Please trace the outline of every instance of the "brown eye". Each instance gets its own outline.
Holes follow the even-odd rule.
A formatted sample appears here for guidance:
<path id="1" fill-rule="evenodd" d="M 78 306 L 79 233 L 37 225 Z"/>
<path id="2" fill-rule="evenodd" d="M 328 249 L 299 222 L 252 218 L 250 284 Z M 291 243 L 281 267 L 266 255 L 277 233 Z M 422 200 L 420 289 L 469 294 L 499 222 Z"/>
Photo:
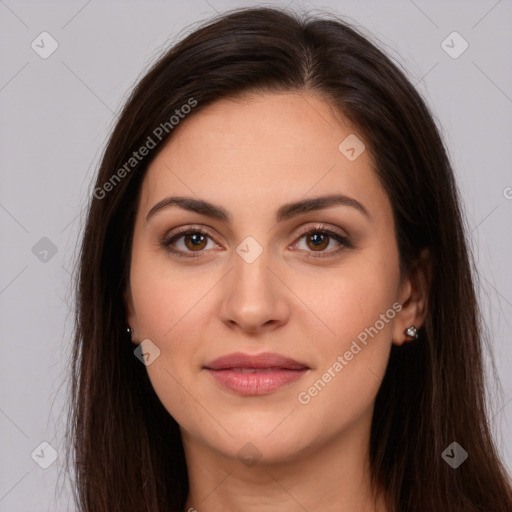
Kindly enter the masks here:
<path id="1" fill-rule="evenodd" d="M 183 236 L 185 245 L 187 248 L 193 251 L 197 251 L 202 249 L 206 246 L 207 236 L 200 233 L 194 233 Z"/>
<path id="2" fill-rule="evenodd" d="M 199 256 L 207 248 L 208 242 L 211 239 L 207 232 L 197 228 L 190 228 L 188 229 L 180 230 L 176 233 L 166 237 L 161 241 L 161 245 L 170 252 L 178 256 L 192 257 Z"/>
<path id="3" fill-rule="evenodd" d="M 349 239 L 336 232 L 326 229 L 314 228 L 302 234 L 298 244 L 305 238 L 305 248 L 297 247 L 309 253 L 319 253 L 316 255 L 311 256 L 313 257 L 327 257 L 333 255 L 346 248 L 353 248 L 353 246 L 350 242 Z M 333 239 L 338 246 L 330 250 L 326 250 L 331 244 Z"/>
<path id="4" fill-rule="evenodd" d="M 163 238 L 160 244 L 169 252 L 180 257 L 200 257 L 208 248 L 208 242 L 213 240 L 206 231 L 199 228 L 188 228 L 175 231 L 173 234 Z M 308 256 L 315 257 L 326 257 L 334 255 L 346 248 L 353 248 L 353 246 L 347 238 L 338 233 L 328 229 L 323 229 L 315 228 L 303 233 L 296 244 L 305 240 L 305 248 L 298 247 L 302 251 L 308 253 Z M 333 241 L 339 246 L 326 251 L 327 248 L 331 246 Z"/>
<path id="5" fill-rule="evenodd" d="M 329 244 L 329 235 L 319 232 L 314 232 L 314 233 L 306 235 L 306 242 L 310 248 L 314 251 L 320 251 L 326 248 Z"/>

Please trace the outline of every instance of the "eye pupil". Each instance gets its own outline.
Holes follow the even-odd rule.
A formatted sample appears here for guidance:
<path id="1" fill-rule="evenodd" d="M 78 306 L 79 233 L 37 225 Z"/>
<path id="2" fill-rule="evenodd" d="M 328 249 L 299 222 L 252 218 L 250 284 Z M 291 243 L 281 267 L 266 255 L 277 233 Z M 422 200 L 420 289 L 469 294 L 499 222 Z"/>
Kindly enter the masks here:
<path id="1" fill-rule="evenodd" d="M 203 247 L 204 242 L 206 238 L 205 235 L 198 233 L 193 233 L 195 234 L 190 234 L 185 236 L 186 244 L 189 249 L 202 249 Z M 188 245 L 190 244 L 187 242 L 191 242 L 192 245 Z"/>
<path id="2" fill-rule="evenodd" d="M 325 244 L 326 240 L 328 241 L 328 235 L 321 233 L 314 233 L 310 235 L 309 235 L 308 239 L 313 242 L 313 249 L 316 250 L 320 249 L 324 249 L 327 244 Z"/>
<path id="3" fill-rule="evenodd" d="M 207 233 L 200 230 L 191 230 L 183 230 L 180 234 L 172 236 L 168 239 L 162 241 L 162 244 L 168 251 L 180 256 L 184 255 L 188 252 L 190 257 L 192 252 L 198 253 L 202 252 L 207 246 L 208 241 L 210 237 Z M 306 245 L 308 250 L 312 252 L 319 252 L 318 256 L 328 255 L 339 252 L 343 248 L 352 247 L 348 240 L 341 236 L 321 229 L 316 229 L 302 235 L 301 240 L 305 240 Z M 331 239 L 336 240 L 341 246 L 339 250 L 329 252 L 324 250 L 329 246 Z M 172 244 L 181 239 L 185 246 L 185 250 L 173 249 Z"/>

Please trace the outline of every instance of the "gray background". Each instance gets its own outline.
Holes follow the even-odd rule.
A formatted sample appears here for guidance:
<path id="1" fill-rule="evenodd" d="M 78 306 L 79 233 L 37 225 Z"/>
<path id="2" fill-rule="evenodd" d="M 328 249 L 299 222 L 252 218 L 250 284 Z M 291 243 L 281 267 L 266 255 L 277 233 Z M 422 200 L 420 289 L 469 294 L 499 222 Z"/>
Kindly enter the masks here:
<path id="1" fill-rule="evenodd" d="M 72 329 L 72 300 L 70 282 L 84 207 L 92 189 L 91 182 L 108 135 L 128 91 L 165 46 L 186 34 L 190 25 L 225 9 L 256 4 L 210 0 L 132 2 L 69 1 L 55 2 L 0 0 L 1 69 L 0 74 L 0 163 L 1 167 L 0 218 L 2 241 L 0 280 L 0 313 L 3 355 L 0 359 L 0 512 L 72 510 L 68 485 L 62 481 L 64 415 L 67 398 L 67 367 Z M 490 404 L 494 432 L 505 463 L 512 471 L 512 349 L 511 340 L 512 292 L 510 224 L 512 219 L 512 0 L 451 1 L 399 0 L 391 2 L 359 1 L 287 2 L 266 3 L 297 8 L 326 8 L 362 25 L 404 69 L 432 108 L 447 144 L 465 203 L 472 244 L 481 282 L 480 294 L 502 385 L 502 394 L 491 388 L 494 397 Z M 470 46 L 459 58 L 452 58 L 441 45 L 451 32 L 458 31 Z M 30 46 L 46 30 L 60 46 L 45 60 Z M 57 453 L 57 460 L 45 470 L 30 457 L 36 447 L 36 460 L 50 462 L 51 449 L 38 446 L 48 441 Z M 460 50 L 460 40 L 449 44 Z"/>

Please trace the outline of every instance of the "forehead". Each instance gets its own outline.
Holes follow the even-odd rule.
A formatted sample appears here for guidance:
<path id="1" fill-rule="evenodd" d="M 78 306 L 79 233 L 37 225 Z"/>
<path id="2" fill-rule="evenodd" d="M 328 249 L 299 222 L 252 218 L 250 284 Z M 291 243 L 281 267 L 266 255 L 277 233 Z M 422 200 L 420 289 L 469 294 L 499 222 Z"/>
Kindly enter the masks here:
<path id="1" fill-rule="evenodd" d="M 185 119 L 149 167 L 143 183 L 140 206 L 146 211 L 157 201 L 172 193 L 213 199 L 218 203 L 253 212 L 305 196 L 336 192 L 352 195 L 367 205 L 369 210 L 390 209 L 390 205 L 373 169 L 373 160 L 367 149 L 354 159 L 350 159 L 342 152 L 352 145 L 359 153 L 365 138 L 327 102 L 320 97 L 304 93 L 269 93 L 219 100 Z"/>

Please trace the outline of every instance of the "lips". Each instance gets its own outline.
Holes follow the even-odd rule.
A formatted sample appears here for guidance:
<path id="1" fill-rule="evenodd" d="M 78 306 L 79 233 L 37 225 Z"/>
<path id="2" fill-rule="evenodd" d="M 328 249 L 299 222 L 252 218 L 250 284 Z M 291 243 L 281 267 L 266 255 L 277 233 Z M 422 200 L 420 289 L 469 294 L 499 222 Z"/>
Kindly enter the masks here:
<path id="1" fill-rule="evenodd" d="M 301 378 L 310 368 L 306 365 L 293 359 L 272 353 L 264 353 L 256 355 L 252 355 L 241 353 L 234 353 L 217 359 L 205 365 L 204 369 L 209 373 L 220 386 L 241 395 L 261 395 L 270 393 Z"/>
<path id="2" fill-rule="evenodd" d="M 273 353 L 264 353 L 255 355 L 251 355 L 238 352 L 221 357 L 205 365 L 205 368 L 213 370 L 236 369 L 264 369 L 268 370 L 275 369 L 304 370 L 309 368 L 307 365 L 290 358 Z"/>

